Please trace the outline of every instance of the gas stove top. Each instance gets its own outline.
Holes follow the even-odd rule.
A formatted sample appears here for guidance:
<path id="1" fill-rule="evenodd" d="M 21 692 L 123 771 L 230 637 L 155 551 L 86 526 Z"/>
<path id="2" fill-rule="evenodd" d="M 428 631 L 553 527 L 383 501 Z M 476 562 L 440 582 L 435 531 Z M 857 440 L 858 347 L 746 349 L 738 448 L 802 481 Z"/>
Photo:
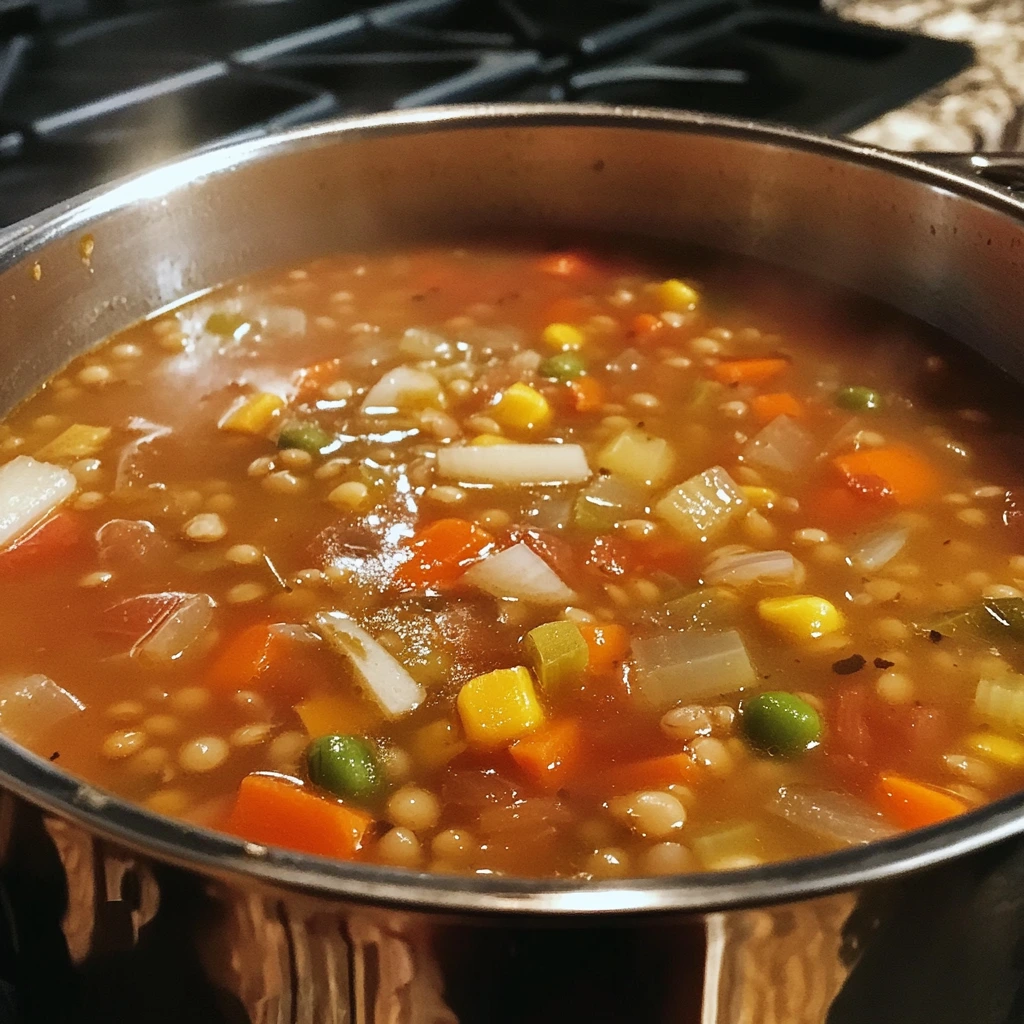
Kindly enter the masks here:
<path id="1" fill-rule="evenodd" d="M 0 225 L 11 223 L 84 189 L 185 151 L 333 116 L 469 100 L 573 101 L 667 106 L 774 121 L 830 133 L 850 131 L 966 67 L 974 58 L 967 45 L 846 23 L 823 12 L 813 0 L 767 3 L 732 0 L 409 0 L 372 6 L 341 0 L 224 0 L 212 3 L 147 0 L 0 0 Z"/>

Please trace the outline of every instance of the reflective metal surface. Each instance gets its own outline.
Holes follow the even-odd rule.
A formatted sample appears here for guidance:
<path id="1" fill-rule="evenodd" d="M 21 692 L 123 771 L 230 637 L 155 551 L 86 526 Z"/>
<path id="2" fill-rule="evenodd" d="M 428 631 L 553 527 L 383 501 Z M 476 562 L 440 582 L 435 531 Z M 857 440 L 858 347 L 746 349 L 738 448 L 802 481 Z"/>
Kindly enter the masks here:
<path id="1" fill-rule="evenodd" d="M 1024 933 L 1024 797 L 1011 798 L 939 828 L 833 856 L 725 874 L 600 884 L 424 876 L 267 850 L 168 821 L 106 796 L 0 740 L 0 883 L 0 1020 L 40 1021 L 420 1024 L 594 1021 L 681 1024 L 862 1024 L 993 1024 L 1024 1019 L 1019 950 Z M 337 250 L 473 234 L 614 232 L 716 246 L 813 272 L 871 293 L 941 326 L 1024 380 L 1024 320 L 1020 295 L 1024 205 L 997 187 L 888 153 L 753 125 L 650 111 L 548 106 L 442 109 L 332 124 L 206 154 L 163 168 L 20 225 L 0 241 L 0 409 L 8 408 L 81 349 L 154 309 L 231 277 Z"/>

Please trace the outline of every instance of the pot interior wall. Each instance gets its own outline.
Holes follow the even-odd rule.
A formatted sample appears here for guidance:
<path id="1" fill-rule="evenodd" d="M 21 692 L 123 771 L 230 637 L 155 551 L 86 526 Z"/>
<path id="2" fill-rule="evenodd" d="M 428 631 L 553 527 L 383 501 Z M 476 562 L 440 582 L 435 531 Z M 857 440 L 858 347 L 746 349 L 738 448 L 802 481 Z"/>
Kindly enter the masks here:
<path id="1" fill-rule="evenodd" d="M 328 130 L 279 145 L 243 151 L 237 163 L 189 181 L 196 172 L 210 170 L 202 159 L 162 169 L 63 218 L 42 240 L 22 234 L 32 252 L 9 245 L 0 290 L 0 411 L 8 408 L 81 349 L 158 307 L 239 275 L 329 252 L 469 233 L 564 229 L 654 236 L 735 251 L 835 280 L 887 301 L 950 332 L 1024 378 L 1019 290 L 1024 230 L 1011 216 L 928 183 L 830 153 L 691 125 L 672 131 L 647 120 L 631 128 L 606 116 L 586 122 L 550 115 L 530 121 L 411 124 L 395 129 Z"/>

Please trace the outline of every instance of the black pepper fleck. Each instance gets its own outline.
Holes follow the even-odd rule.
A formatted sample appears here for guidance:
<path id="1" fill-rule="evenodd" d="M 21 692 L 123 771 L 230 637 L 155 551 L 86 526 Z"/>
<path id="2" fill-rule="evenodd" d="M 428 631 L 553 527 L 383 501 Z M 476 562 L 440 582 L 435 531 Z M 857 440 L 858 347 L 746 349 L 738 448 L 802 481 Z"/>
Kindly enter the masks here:
<path id="1" fill-rule="evenodd" d="M 60 751 L 55 751 L 49 756 L 49 760 L 52 762 L 57 760 L 60 756 Z"/>
<path id="2" fill-rule="evenodd" d="M 931 642 L 936 644 L 940 642 L 943 638 L 943 634 L 937 630 L 931 629 L 928 633 L 928 637 Z"/>
<path id="3" fill-rule="evenodd" d="M 833 672 L 840 675 L 849 675 L 858 672 L 864 668 L 866 664 L 866 659 L 862 656 L 858 654 L 854 654 L 846 658 L 839 660 L 833 663 L 832 668 Z"/>
<path id="4" fill-rule="evenodd" d="M 880 657 L 874 659 L 873 663 L 876 668 L 883 670 L 893 667 L 895 663 Z"/>

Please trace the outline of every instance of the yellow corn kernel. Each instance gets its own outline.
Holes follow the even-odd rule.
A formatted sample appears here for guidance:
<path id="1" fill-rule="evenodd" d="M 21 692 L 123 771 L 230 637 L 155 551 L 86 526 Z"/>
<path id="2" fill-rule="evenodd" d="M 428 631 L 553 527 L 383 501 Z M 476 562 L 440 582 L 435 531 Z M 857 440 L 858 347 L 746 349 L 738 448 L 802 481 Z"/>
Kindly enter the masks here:
<path id="1" fill-rule="evenodd" d="M 236 401 L 220 420 L 218 426 L 224 430 L 259 435 L 265 432 L 286 403 L 280 396 L 270 393 L 257 393 Z"/>
<path id="2" fill-rule="evenodd" d="M 967 738 L 967 744 L 969 748 L 980 755 L 1007 767 L 1016 768 L 1024 766 L 1024 744 L 1012 739 L 991 733 L 974 733 Z"/>
<path id="3" fill-rule="evenodd" d="M 661 283 L 657 288 L 656 295 L 663 309 L 673 311 L 686 311 L 694 308 L 699 300 L 699 293 L 688 285 L 677 279 L 670 279 Z"/>
<path id="4" fill-rule="evenodd" d="M 520 666 L 510 669 L 499 669 L 474 678 L 464 684 L 458 695 L 457 706 L 467 740 L 474 745 L 488 747 L 504 746 L 535 729 L 544 722 L 544 714 L 536 695 L 532 678 L 527 668 Z"/>
<path id="5" fill-rule="evenodd" d="M 760 509 L 765 508 L 771 508 L 778 500 L 778 494 L 770 488 L 756 486 L 746 485 L 739 488 L 744 497 L 756 508 Z"/>
<path id="6" fill-rule="evenodd" d="M 761 618 L 786 636 L 798 640 L 816 639 L 839 630 L 843 625 L 843 617 L 831 602 L 823 598 L 811 595 L 795 595 L 791 596 L 761 599 L 756 608 Z"/>
<path id="7" fill-rule="evenodd" d="M 93 456 L 101 449 L 111 435 L 111 427 L 98 427 L 81 424 L 73 424 L 35 453 L 36 458 L 42 460 L 79 459 Z"/>
<path id="8" fill-rule="evenodd" d="M 381 714 L 378 708 L 368 700 L 356 696 L 334 695 L 324 695 L 305 700 L 295 706 L 295 710 L 311 738 L 332 734 L 361 734 L 378 725 L 381 719 Z"/>
<path id="9" fill-rule="evenodd" d="M 474 437 L 470 442 L 471 445 L 478 446 L 491 446 L 504 445 L 513 443 L 511 440 L 500 435 L 485 433 Z"/>
<path id="10" fill-rule="evenodd" d="M 494 419 L 503 426 L 513 429 L 526 430 L 544 429 L 552 420 L 552 411 L 546 398 L 532 386 L 518 381 L 503 392 L 498 402 L 491 411 Z"/>
<path id="11" fill-rule="evenodd" d="M 584 346 L 586 339 L 583 333 L 575 327 L 565 323 L 551 323 L 545 327 L 542 333 L 542 339 L 550 347 L 559 351 L 578 350 Z"/>

